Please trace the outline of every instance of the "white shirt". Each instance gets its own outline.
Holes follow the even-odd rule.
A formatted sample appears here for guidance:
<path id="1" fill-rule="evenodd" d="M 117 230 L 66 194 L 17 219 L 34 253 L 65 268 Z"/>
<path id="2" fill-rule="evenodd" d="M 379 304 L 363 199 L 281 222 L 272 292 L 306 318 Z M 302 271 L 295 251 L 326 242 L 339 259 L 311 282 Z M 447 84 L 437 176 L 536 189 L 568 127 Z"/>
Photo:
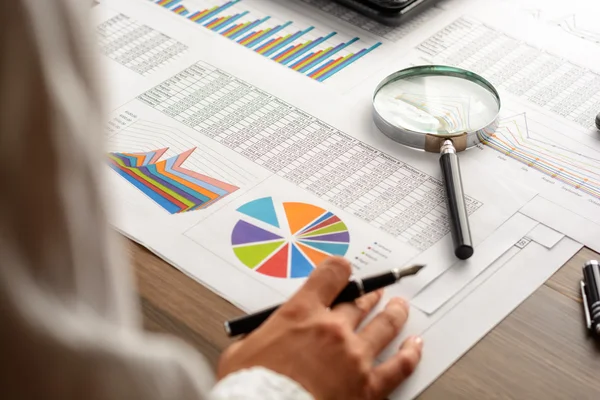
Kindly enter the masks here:
<path id="1" fill-rule="evenodd" d="M 81 0 L 2 0 L 0 4 L 0 363 L 0 389 L 7 399 L 133 399 L 156 400 L 219 399 L 312 399 L 310 395 L 292 380 L 260 367 L 230 375 L 215 386 L 214 375 L 204 359 L 179 339 L 143 332 L 130 270 L 107 223 L 102 198 L 100 172 L 104 157 L 102 95 L 97 79 L 95 38 L 87 28 L 89 3 Z"/>

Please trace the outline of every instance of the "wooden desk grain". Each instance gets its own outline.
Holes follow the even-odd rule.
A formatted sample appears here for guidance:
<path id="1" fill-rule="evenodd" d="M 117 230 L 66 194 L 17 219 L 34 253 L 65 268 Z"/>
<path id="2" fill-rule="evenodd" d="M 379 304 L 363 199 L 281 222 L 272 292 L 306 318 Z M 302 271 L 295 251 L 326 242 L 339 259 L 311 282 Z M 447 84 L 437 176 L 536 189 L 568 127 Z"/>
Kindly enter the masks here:
<path id="1" fill-rule="evenodd" d="M 449 369 L 420 396 L 419 400 L 490 399 L 599 400 L 600 393 L 600 350 L 598 345 L 588 337 L 583 325 L 583 314 L 578 286 L 581 276 L 580 267 L 585 260 L 600 256 L 587 249 L 583 249 L 550 279 Z M 136 244 L 129 242 L 129 253 L 135 268 L 146 328 L 153 331 L 172 333 L 192 344 L 215 365 L 221 351 L 232 341 L 224 335 L 222 324 L 224 320 L 244 314 L 240 310 Z"/>

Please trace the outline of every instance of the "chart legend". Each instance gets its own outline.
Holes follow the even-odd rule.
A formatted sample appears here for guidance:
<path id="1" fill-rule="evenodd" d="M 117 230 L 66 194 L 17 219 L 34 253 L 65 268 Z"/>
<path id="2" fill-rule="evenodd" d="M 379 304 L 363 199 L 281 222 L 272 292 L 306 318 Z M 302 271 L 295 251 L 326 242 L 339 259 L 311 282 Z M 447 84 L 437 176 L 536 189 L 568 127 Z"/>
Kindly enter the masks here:
<path id="1" fill-rule="evenodd" d="M 109 164 L 111 168 L 167 211 L 172 214 L 181 213 L 205 208 L 239 189 L 235 186 L 231 185 L 205 175 L 187 169 L 181 166 L 195 149 L 191 149 L 183 153 L 165 160 L 159 161 L 168 149 L 165 148 L 145 153 L 109 153 Z"/>
<path id="2" fill-rule="evenodd" d="M 359 37 L 341 38 L 339 33 L 334 31 L 320 31 L 314 26 L 300 26 L 292 21 L 278 21 L 273 17 L 249 10 L 242 0 L 233 0 L 216 4 L 209 0 L 193 2 L 206 4 L 206 8 L 196 10 L 182 0 L 148 0 L 205 28 L 209 29 L 263 56 L 320 82 L 325 81 L 354 63 L 379 47 L 381 42 L 365 45 Z"/>
<path id="3" fill-rule="evenodd" d="M 269 196 L 244 204 L 236 210 L 241 217 L 232 230 L 231 243 L 236 257 L 247 267 L 263 275 L 278 278 L 306 278 L 323 260 L 332 255 L 344 256 L 349 248 L 350 238 L 347 226 L 333 213 L 311 204 L 294 202 L 277 203 Z"/>

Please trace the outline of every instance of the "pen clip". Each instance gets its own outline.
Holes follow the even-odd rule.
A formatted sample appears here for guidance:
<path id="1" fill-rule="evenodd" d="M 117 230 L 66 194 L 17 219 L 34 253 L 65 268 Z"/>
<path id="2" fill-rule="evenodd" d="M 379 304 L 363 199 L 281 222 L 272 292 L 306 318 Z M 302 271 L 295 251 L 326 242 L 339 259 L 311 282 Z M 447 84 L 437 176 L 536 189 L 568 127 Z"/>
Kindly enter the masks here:
<path id="1" fill-rule="evenodd" d="M 591 318 L 590 311 L 588 305 L 587 297 L 585 288 L 585 284 L 582 280 L 580 283 L 581 289 L 584 308 L 584 310 L 586 321 L 586 325 L 588 330 L 591 329 Z"/>

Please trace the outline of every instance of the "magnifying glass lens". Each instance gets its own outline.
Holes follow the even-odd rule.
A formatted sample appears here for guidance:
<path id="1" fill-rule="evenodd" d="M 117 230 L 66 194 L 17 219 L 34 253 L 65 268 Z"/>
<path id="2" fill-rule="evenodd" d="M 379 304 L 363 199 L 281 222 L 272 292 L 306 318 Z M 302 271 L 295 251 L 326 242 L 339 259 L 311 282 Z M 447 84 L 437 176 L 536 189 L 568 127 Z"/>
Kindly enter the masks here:
<path id="1" fill-rule="evenodd" d="M 440 162 L 447 200 L 447 206 L 456 256 L 461 259 L 468 259 L 473 253 L 473 248 L 457 153 L 475 145 L 495 128 L 501 105 L 499 96 L 496 90 L 487 80 L 472 72 L 448 66 L 418 66 L 399 71 L 387 77 L 377 86 L 373 99 L 374 122 L 381 131 L 394 141 L 415 148 L 441 153 Z"/>
<path id="2" fill-rule="evenodd" d="M 374 107 L 377 112 L 387 123 L 400 129 L 418 133 L 450 136 L 479 130 L 490 124 L 497 116 L 500 106 L 496 95 L 480 84 L 464 78 L 447 75 L 421 75 L 392 80 L 381 87 L 374 96 Z"/>

